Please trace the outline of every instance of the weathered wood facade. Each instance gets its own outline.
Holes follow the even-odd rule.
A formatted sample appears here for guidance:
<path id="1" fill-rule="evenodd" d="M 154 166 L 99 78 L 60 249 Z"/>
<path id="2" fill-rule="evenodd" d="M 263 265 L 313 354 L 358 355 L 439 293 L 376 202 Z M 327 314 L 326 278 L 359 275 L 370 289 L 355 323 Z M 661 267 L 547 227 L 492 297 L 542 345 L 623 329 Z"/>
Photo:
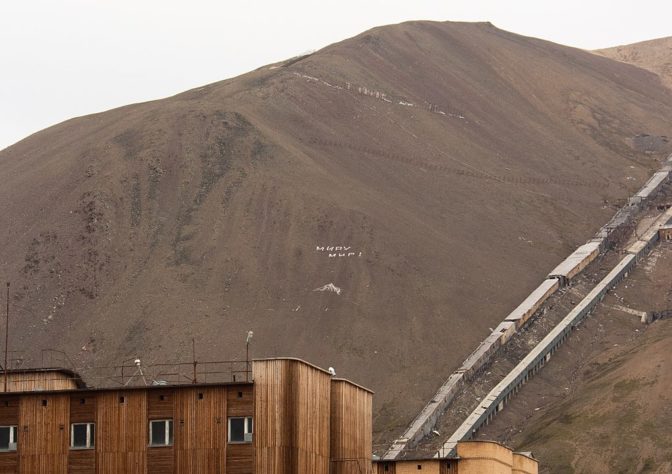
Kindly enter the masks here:
<path id="1" fill-rule="evenodd" d="M 12 442 L 0 447 L 0 473 L 149 474 L 155 473 L 224 474 L 324 474 L 369 473 L 371 469 L 371 392 L 345 380 L 335 379 L 327 372 L 297 359 L 274 359 L 253 362 L 254 382 L 190 385 L 127 387 L 116 389 L 81 389 L 0 393 L 0 428 L 6 434 L 11 432 Z M 76 443 L 75 428 L 83 437 Z"/>
<path id="2" fill-rule="evenodd" d="M 661 227 L 658 231 L 659 235 L 659 240 L 662 241 L 668 241 L 672 240 L 672 225 L 666 225 Z"/>
<path id="3" fill-rule="evenodd" d="M 373 462 L 373 474 L 415 474 L 420 471 L 423 474 L 458 474 L 458 460 L 436 459 L 424 459 L 420 460 L 408 460 L 386 461 Z"/>
<path id="4" fill-rule="evenodd" d="M 372 392 L 346 380 L 333 378 L 330 373 L 297 359 L 254 360 L 253 370 L 255 393 L 255 418 L 256 422 L 255 445 L 255 473 L 292 474 L 329 474 L 370 473 L 372 449 Z"/>
<path id="5" fill-rule="evenodd" d="M 331 474 L 355 474 L 366 473 L 371 464 L 372 430 L 372 402 L 373 392 L 343 379 L 331 379 L 331 400 L 330 455 Z"/>
<path id="6" fill-rule="evenodd" d="M 295 473 L 329 474 L 330 446 L 330 413 L 331 375 L 327 371 L 298 360 L 288 359 L 254 361 L 253 374 L 255 387 L 256 453 L 256 473 L 290 474 Z"/>
<path id="7" fill-rule="evenodd" d="M 27 369 L 23 370 L 9 370 L 6 375 L 7 379 L 7 392 L 20 392 L 43 391 L 66 390 L 72 390 L 85 388 L 84 384 L 78 375 L 72 371 L 67 369 Z M 5 373 L 0 371 L 0 377 L 4 378 L 0 382 L 0 392 L 5 392 L 5 386 L 4 381 Z"/>
<path id="8" fill-rule="evenodd" d="M 217 473 L 250 474 L 254 472 L 254 447 L 252 442 L 233 444 L 227 443 L 227 417 L 252 417 L 254 413 L 253 385 L 248 383 L 210 386 L 183 386 L 132 388 L 121 390 L 95 390 L 59 391 L 0 395 L 0 426 L 16 426 L 18 430 L 17 450 L 0 452 L 0 473 L 148 474 L 157 473 L 187 473 L 202 474 Z M 73 423 L 95 423 L 95 445 L 89 449 L 75 449 L 71 447 L 71 427 Z M 151 420 L 171 420 L 173 428 L 173 441 L 164 446 L 150 446 L 149 427 Z"/>
<path id="9" fill-rule="evenodd" d="M 421 472 L 427 474 L 538 474 L 538 461 L 529 453 L 516 453 L 506 446 L 496 442 L 488 441 L 462 441 L 457 443 L 457 454 L 455 458 L 443 458 L 388 460 L 377 460 L 373 462 L 373 474 L 408 474 Z"/>

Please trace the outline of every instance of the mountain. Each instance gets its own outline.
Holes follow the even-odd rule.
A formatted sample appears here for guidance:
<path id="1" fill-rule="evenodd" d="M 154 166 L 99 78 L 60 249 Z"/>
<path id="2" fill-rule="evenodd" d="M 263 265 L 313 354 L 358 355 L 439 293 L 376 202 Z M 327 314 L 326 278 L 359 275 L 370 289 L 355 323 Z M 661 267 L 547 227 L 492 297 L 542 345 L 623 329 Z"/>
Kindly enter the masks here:
<path id="1" fill-rule="evenodd" d="M 667 37 L 626 45 L 594 51 L 598 54 L 620 61 L 638 66 L 651 71 L 659 75 L 663 83 L 672 88 L 672 37 Z"/>
<path id="2" fill-rule="evenodd" d="M 672 93 L 650 72 L 586 52 L 505 32 L 488 23 L 413 22 L 377 28 L 313 53 L 164 99 L 70 120 L 42 131 L 0 152 L 2 223 L 0 227 L 0 275 L 12 282 L 11 350 L 37 365 L 43 347 L 67 351 L 75 366 L 93 378 L 92 366 L 112 365 L 137 355 L 145 364 L 191 360 L 193 337 L 198 360 L 244 359 L 246 330 L 255 331 L 250 353 L 255 357 L 281 355 L 305 358 L 374 389 L 376 443 L 382 443 L 396 436 L 479 341 L 543 279 L 548 271 L 597 230 L 670 152 Z"/>

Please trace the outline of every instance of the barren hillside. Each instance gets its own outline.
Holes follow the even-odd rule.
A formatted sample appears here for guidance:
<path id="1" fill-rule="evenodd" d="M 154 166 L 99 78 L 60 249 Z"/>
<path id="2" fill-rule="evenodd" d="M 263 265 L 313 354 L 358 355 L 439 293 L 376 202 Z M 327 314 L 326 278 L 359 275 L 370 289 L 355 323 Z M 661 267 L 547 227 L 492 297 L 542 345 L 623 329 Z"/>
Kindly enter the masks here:
<path id="1" fill-rule="evenodd" d="M 524 386 L 509 408 L 496 418 L 479 436 L 489 439 L 500 439 L 525 450 L 532 450 L 542 461 L 542 472 L 563 473 L 578 472 L 607 473 L 620 472 L 627 473 L 638 472 L 667 473 L 672 471 L 672 452 L 670 448 L 670 429 L 672 418 L 670 387 L 672 383 L 669 346 L 672 339 L 672 319 L 659 320 L 648 326 L 641 324 L 638 317 L 623 311 L 622 307 L 643 311 L 669 311 L 672 307 L 672 244 L 662 243 L 642 264 L 607 297 L 599 308 L 556 354 L 545 369 Z"/>
<path id="2" fill-rule="evenodd" d="M 11 348 L 36 358 L 41 348 L 54 347 L 68 352 L 79 367 L 115 363 L 138 354 L 147 363 L 191 358 L 191 338 L 195 338 L 199 359 L 243 358 L 245 330 L 254 329 L 253 356 L 288 355 L 330 367 L 376 391 L 375 422 L 378 443 L 397 434 L 429 398 L 444 379 L 494 326 L 529 293 L 552 267 L 599 228 L 670 150 L 672 93 L 649 72 L 590 53 L 508 33 L 487 24 L 414 22 L 377 28 L 312 54 L 158 101 L 138 104 L 63 122 L 0 152 L 0 210 L 0 275 L 13 283 Z M 659 138 L 653 141 L 637 141 L 643 135 Z"/>
<path id="3" fill-rule="evenodd" d="M 638 66 L 651 71 L 659 75 L 663 83 L 672 88 L 672 37 L 667 37 L 638 43 L 599 50 L 595 52 L 613 59 Z"/>

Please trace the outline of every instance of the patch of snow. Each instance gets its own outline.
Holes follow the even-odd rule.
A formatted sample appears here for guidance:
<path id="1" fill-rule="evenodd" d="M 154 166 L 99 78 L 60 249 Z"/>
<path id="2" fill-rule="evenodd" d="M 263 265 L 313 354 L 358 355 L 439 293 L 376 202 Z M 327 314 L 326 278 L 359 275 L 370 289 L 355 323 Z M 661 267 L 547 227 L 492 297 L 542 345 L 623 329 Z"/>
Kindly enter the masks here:
<path id="1" fill-rule="evenodd" d="M 336 286 L 332 283 L 330 283 L 315 289 L 313 291 L 325 292 L 325 291 L 337 293 L 335 294 L 340 295 L 342 290 L 341 288 Z"/>

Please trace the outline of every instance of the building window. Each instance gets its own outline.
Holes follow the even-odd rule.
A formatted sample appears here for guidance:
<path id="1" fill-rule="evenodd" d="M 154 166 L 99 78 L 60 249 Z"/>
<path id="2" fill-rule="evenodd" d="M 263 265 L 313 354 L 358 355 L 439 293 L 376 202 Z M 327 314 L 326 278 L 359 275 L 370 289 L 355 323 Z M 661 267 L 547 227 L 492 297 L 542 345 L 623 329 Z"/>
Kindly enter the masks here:
<path id="1" fill-rule="evenodd" d="M 70 445 L 71 449 L 91 449 L 95 447 L 95 423 L 73 423 L 71 426 L 71 443 Z"/>
<path id="2" fill-rule="evenodd" d="M 173 442 L 173 422 L 172 418 L 167 420 L 150 420 L 149 431 L 150 446 L 172 446 Z"/>
<path id="3" fill-rule="evenodd" d="M 228 434 L 229 432 L 228 441 L 231 443 L 248 443 L 252 442 L 253 426 L 253 417 L 230 417 L 228 420 Z"/>
<path id="4" fill-rule="evenodd" d="M 17 451 L 17 438 L 18 433 L 17 426 L 0 426 L 0 451 Z"/>

